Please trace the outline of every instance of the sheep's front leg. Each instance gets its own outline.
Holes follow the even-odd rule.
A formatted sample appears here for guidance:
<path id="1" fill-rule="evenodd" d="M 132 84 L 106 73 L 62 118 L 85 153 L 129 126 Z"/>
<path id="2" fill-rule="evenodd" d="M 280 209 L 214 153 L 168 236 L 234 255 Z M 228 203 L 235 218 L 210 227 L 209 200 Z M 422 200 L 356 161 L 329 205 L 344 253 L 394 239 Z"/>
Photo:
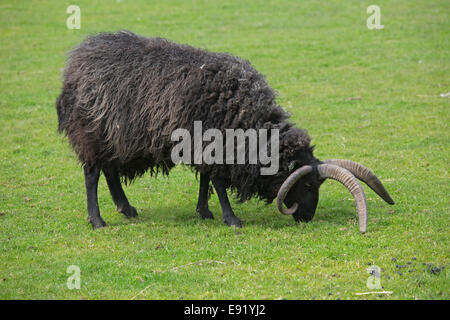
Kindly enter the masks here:
<path id="1" fill-rule="evenodd" d="M 122 188 L 119 175 L 115 170 L 107 170 L 103 170 L 110 192 L 113 200 L 116 206 L 118 212 L 123 213 L 127 217 L 131 218 L 132 217 L 136 217 L 138 216 L 137 212 L 135 208 L 129 204 L 128 200 Z"/>
<path id="2" fill-rule="evenodd" d="M 209 209 L 208 207 L 209 189 L 209 180 L 210 182 L 209 176 L 208 176 L 204 174 L 200 174 L 200 184 L 198 201 L 196 210 L 199 214 L 202 219 L 212 219 L 214 218 L 212 213 Z"/>
<path id="3" fill-rule="evenodd" d="M 100 174 L 100 169 L 97 167 L 93 167 L 89 168 L 85 166 L 84 168 L 85 182 L 87 198 L 88 222 L 92 225 L 93 229 L 101 228 L 107 225 L 102 218 L 101 219 L 98 203 L 97 188 L 98 190 L 98 182 Z"/>
<path id="4" fill-rule="evenodd" d="M 235 226 L 241 229 L 242 225 L 242 222 L 234 213 L 231 207 L 226 191 L 225 185 L 223 179 L 219 178 L 213 178 L 212 181 L 217 193 L 220 203 L 222 210 L 223 217 L 223 221 L 229 226 Z"/>

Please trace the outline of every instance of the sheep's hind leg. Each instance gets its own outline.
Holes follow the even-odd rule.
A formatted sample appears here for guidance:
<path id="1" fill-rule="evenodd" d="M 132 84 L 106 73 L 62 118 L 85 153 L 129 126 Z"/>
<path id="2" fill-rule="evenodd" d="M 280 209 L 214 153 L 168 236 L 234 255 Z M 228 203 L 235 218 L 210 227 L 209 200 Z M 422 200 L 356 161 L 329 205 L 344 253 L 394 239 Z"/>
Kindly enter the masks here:
<path id="1" fill-rule="evenodd" d="M 121 185 L 120 178 L 117 172 L 113 170 L 107 170 L 103 169 L 104 174 L 111 194 L 113 200 L 117 208 L 117 211 L 124 214 L 125 216 L 129 218 L 138 216 L 136 209 L 130 205 Z"/>
<path id="2" fill-rule="evenodd" d="M 94 167 L 88 168 L 85 166 L 84 168 L 85 182 L 87 198 L 88 222 L 92 225 L 93 229 L 101 228 L 107 225 L 102 218 L 101 219 L 98 203 L 97 188 L 98 190 L 98 182 L 100 174 L 100 170 L 98 167 Z"/>
<path id="3" fill-rule="evenodd" d="M 208 176 L 204 174 L 200 174 L 200 181 L 199 194 L 198 201 L 196 209 L 202 219 L 212 219 L 214 218 L 212 213 L 209 209 L 208 207 L 209 189 L 209 182 L 210 180 Z"/>
<path id="4" fill-rule="evenodd" d="M 223 221 L 229 226 L 235 226 L 241 229 L 242 225 L 242 221 L 236 216 L 235 216 L 228 199 L 224 182 L 221 178 L 213 178 L 212 181 L 218 195 L 222 210 L 223 217 Z"/>

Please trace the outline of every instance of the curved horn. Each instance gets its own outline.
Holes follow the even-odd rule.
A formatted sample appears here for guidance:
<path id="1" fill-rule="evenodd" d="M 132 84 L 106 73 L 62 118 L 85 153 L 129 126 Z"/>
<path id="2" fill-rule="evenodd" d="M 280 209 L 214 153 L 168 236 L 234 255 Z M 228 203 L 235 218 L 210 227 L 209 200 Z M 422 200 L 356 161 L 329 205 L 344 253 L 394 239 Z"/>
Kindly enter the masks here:
<path id="1" fill-rule="evenodd" d="M 312 166 L 308 165 L 305 165 L 296 170 L 292 173 L 289 176 L 283 183 L 278 192 L 277 197 L 277 207 L 280 212 L 287 215 L 291 215 L 298 209 L 298 204 L 294 203 L 292 207 L 287 209 L 283 208 L 283 203 L 286 196 L 289 191 L 295 183 L 305 175 L 312 171 Z"/>
<path id="2" fill-rule="evenodd" d="M 364 182 L 376 193 L 385 201 L 389 204 L 394 205 L 394 200 L 390 196 L 380 180 L 378 178 L 371 170 L 360 164 L 349 160 L 333 159 L 322 161 L 326 164 L 332 164 L 346 169 L 351 172 L 354 176 Z"/>
<path id="3" fill-rule="evenodd" d="M 366 232 L 368 213 L 367 215 L 367 208 L 365 195 L 362 187 L 358 180 L 353 176 L 351 172 L 346 169 L 336 165 L 330 164 L 322 164 L 317 167 L 319 174 L 322 178 L 330 178 L 338 181 L 342 183 L 352 194 L 354 198 L 356 203 L 359 220 L 359 227 L 361 234 Z"/>

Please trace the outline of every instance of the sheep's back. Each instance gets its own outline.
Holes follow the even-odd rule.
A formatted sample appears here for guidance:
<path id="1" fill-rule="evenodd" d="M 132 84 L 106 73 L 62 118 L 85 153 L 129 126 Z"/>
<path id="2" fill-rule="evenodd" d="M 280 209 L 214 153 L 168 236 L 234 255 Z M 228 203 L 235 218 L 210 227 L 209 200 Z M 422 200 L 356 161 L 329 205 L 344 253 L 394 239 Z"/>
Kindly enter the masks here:
<path id="1" fill-rule="evenodd" d="M 187 46 L 177 44 L 161 38 L 144 38 L 128 32 L 104 33 L 89 37 L 70 53 L 64 76 L 64 88 L 70 88 L 74 101 L 70 116 L 70 125 L 83 129 L 91 138 L 85 141 L 95 141 L 96 147 L 95 156 L 102 161 L 113 161 L 124 164 L 145 158 L 157 164 L 170 161 L 170 151 L 174 144 L 169 138 L 176 128 L 187 128 L 192 134 L 194 121 L 202 121 L 203 129 L 216 128 L 223 131 L 230 128 L 261 128 L 270 123 L 283 121 L 287 116 L 275 103 L 275 93 L 267 84 L 263 76 L 252 67 L 249 62 L 225 53 L 213 53 Z"/>

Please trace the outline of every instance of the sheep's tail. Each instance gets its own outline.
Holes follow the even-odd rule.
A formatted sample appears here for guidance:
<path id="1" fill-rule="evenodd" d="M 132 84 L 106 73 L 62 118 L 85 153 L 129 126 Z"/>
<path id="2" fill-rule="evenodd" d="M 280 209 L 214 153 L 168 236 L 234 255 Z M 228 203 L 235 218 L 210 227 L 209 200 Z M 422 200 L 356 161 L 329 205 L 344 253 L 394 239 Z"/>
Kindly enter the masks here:
<path id="1" fill-rule="evenodd" d="M 56 101 L 56 107 L 58 119 L 58 132 L 61 133 L 66 129 L 68 123 L 69 111 L 70 110 L 66 110 L 70 107 L 70 105 L 65 103 L 64 95 L 63 91 L 58 97 Z"/>

